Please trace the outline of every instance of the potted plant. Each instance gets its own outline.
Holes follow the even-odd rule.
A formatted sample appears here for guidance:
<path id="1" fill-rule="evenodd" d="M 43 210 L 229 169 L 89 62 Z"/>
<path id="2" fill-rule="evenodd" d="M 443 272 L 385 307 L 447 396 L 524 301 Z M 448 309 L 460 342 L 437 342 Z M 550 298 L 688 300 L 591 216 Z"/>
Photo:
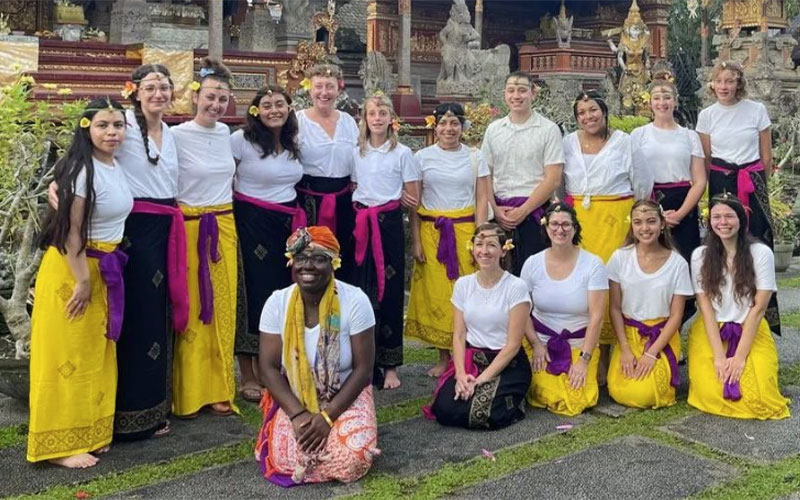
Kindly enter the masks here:
<path id="1" fill-rule="evenodd" d="M 778 171 L 768 180 L 768 187 L 773 223 L 774 251 L 775 259 L 775 270 L 781 272 L 787 270 L 791 263 L 792 256 L 798 233 L 798 226 L 792 208 L 793 204 L 789 203 L 785 180 L 782 173 Z"/>
<path id="2" fill-rule="evenodd" d="M 64 104 L 57 110 L 47 101 L 33 101 L 32 94 L 35 83 L 32 77 L 21 74 L 18 66 L 11 68 L 18 72 L 14 82 L 0 89 L 0 291 L 0 315 L 7 326 L 12 342 L 2 342 L 0 346 L 9 345 L 14 347 L 0 352 L 0 392 L 16 397 L 28 398 L 28 363 L 31 331 L 30 302 L 32 295 L 31 287 L 43 253 L 36 247 L 36 239 L 47 186 L 51 179 L 54 160 L 63 153 L 71 140 L 76 123 L 85 105 L 84 100 Z M 70 89 L 61 89 L 58 93 L 64 95 L 72 93 Z"/>

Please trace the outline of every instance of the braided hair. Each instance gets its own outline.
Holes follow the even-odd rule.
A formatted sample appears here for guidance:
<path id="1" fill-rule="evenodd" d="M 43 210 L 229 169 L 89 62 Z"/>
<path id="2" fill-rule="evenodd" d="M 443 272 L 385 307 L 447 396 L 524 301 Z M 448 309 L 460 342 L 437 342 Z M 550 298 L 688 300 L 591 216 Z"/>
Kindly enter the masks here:
<path id="1" fill-rule="evenodd" d="M 169 80 L 170 86 L 174 88 L 174 84 L 170 76 L 170 73 L 166 66 L 159 64 L 144 64 L 135 69 L 131 76 L 131 80 L 136 84 L 137 88 L 136 92 L 131 97 L 131 101 L 135 118 L 140 130 L 144 147 L 148 161 L 153 165 L 157 165 L 159 160 L 159 155 L 151 156 L 150 151 L 148 129 L 146 119 L 142 110 L 141 100 L 138 98 L 139 86 L 143 78 L 152 73 L 161 73 Z"/>

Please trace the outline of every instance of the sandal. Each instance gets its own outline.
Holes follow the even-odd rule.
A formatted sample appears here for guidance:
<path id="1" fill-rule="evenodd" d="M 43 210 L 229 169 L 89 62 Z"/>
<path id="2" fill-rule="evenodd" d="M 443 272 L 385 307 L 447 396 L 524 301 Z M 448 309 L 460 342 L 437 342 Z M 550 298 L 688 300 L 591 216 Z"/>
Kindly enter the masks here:
<path id="1" fill-rule="evenodd" d="M 166 436 L 171 433 L 171 428 L 169 420 L 166 420 L 164 426 L 154 432 L 152 436 L 154 438 L 160 438 Z"/>
<path id="2" fill-rule="evenodd" d="M 250 387 L 244 387 L 240 389 L 239 393 L 244 400 L 250 402 L 255 403 L 259 403 L 262 398 L 262 388 Z"/>

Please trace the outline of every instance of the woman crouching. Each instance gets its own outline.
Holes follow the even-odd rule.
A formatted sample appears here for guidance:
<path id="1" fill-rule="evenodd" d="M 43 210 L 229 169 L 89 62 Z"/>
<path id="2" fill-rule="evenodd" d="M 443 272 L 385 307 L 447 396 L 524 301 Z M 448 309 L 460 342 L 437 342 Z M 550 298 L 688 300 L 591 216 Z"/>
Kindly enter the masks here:
<path id="1" fill-rule="evenodd" d="M 528 359 L 521 345 L 525 322 L 532 304 L 525 283 L 502 268 L 501 261 L 513 247 L 500 226 L 493 223 L 485 223 L 477 227 L 471 242 L 471 253 L 479 268 L 477 272 L 460 278 L 455 283 L 452 299 L 454 320 L 453 357 L 436 384 L 433 404 L 423 409 L 428 418 L 434 418 L 442 425 L 479 429 L 497 429 L 505 427 L 524 418 L 524 401 L 531 379 L 531 371 Z"/>
<path id="2" fill-rule="evenodd" d="M 287 249 L 294 285 L 274 292 L 267 301 L 262 312 L 259 364 L 266 392 L 262 401 L 264 421 L 256 443 L 256 455 L 265 478 L 283 487 L 334 480 L 345 482 L 356 481 L 366 474 L 379 451 L 377 447 L 377 424 L 370 382 L 374 360 L 374 315 L 368 297 L 358 288 L 334 279 L 333 271 L 340 266 L 339 242 L 326 226 L 299 228 L 287 241 Z"/>

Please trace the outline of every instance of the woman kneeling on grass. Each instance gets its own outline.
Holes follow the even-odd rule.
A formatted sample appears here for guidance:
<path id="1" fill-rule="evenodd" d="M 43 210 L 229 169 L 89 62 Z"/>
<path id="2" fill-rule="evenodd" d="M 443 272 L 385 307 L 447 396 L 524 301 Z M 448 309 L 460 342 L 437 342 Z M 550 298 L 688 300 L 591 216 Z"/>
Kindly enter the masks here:
<path id="1" fill-rule="evenodd" d="M 379 451 L 377 447 L 377 424 L 370 381 L 374 360 L 374 315 L 368 297 L 358 288 L 335 279 L 332 272 L 340 266 L 339 244 L 332 231 L 323 225 L 297 229 L 287 242 L 287 252 L 295 284 L 273 293 L 265 304 L 261 317 L 260 372 L 267 390 L 262 401 L 264 419 L 255 450 L 264 478 L 283 487 L 335 480 L 346 482 L 356 481 L 366 474 Z"/>

